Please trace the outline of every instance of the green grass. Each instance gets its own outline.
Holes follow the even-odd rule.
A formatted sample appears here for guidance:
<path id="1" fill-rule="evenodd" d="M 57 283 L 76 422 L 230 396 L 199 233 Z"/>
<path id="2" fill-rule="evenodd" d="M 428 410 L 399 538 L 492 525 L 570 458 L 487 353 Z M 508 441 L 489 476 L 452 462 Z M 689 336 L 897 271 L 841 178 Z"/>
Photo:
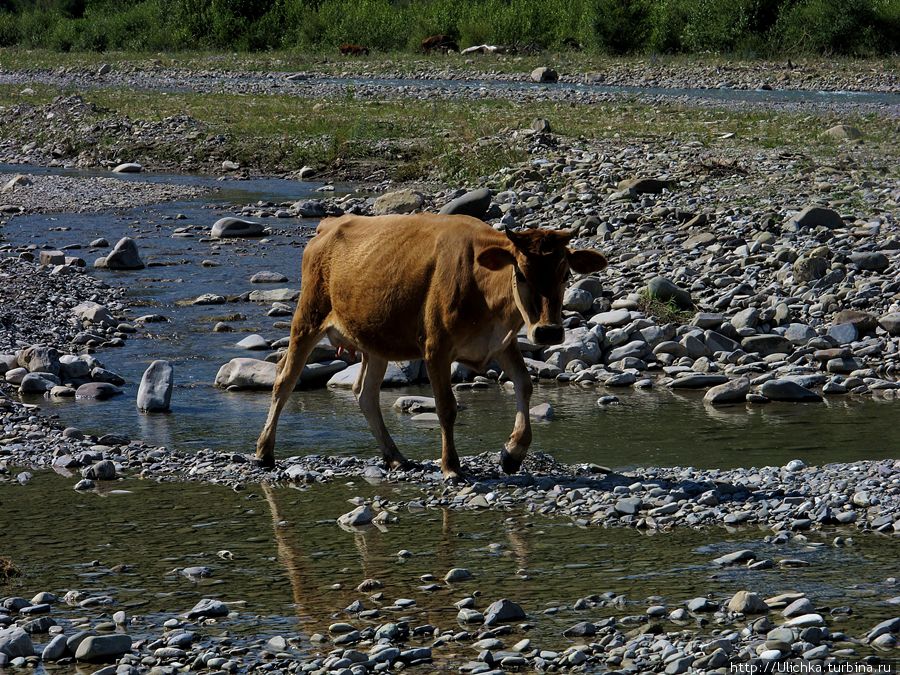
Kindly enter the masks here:
<path id="1" fill-rule="evenodd" d="M 750 152 L 756 148 L 773 148 L 826 159 L 838 157 L 849 147 L 821 135 L 825 128 L 839 122 L 854 124 L 865 132 L 865 150 L 870 156 L 891 158 L 895 126 L 889 119 L 872 116 L 856 118 L 813 118 L 797 114 L 686 107 L 678 104 L 652 105 L 624 99 L 612 104 L 574 105 L 551 102 L 518 103 L 504 100 L 457 101 L 400 99 L 377 101 L 356 99 L 349 95 L 324 99 L 305 99 L 283 95 L 200 94 L 99 88 L 80 94 L 98 107 L 95 123 L 113 115 L 151 122 L 185 114 L 202 123 L 200 138 L 189 149 L 202 162 L 204 152 L 216 153 L 210 160 L 230 159 L 265 172 L 293 170 L 308 164 L 326 172 L 349 173 L 361 177 L 376 171 L 396 180 L 415 180 L 427 177 L 466 183 L 527 158 L 527 144 L 511 139 L 511 131 L 527 128 L 535 116 L 549 119 L 556 134 L 573 139 L 605 139 L 615 142 L 698 142 L 712 150 L 743 148 Z M 55 96 L 73 92 L 40 85 L 32 86 L 34 94 L 22 95 L 23 85 L 0 85 L 0 105 L 49 103 Z M 63 140 L 76 151 L 98 148 L 102 151 L 120 155 L 128 148 L 129 138 L 117 133 L 87 141 L 74 131 Z M 148 161 L 178 163 L 185 146 L 164 142 L 148 147 L 131 147 L 133 157 Z M 14 116 L 11 124 L 0 125 L 0 138 L 27 138 L 43 143 L 48 140 L 42 129 L 17 128 Z M 204 140 L 218 136 L 225 138 L 223 145 L 204 145 Z"/>
<path id="2" fill-rule="evenodd" d="M 664 324 L 673 323 L 681 325 L 689 323 L 693 318 L 695 312 L 688 310 L 684 310 L 678 307 L 673 300 L 666 302 L 659 300 L 645 289 L 639 294 L 638 307 L 643 313 L 657 321 L 660 325 Z"/>

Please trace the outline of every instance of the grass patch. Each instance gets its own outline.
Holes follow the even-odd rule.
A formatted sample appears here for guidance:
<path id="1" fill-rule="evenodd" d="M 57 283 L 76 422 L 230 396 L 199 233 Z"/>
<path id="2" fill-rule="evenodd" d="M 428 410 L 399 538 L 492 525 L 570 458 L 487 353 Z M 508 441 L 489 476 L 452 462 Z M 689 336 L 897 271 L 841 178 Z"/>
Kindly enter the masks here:
<path id="1" fill-rule="evenodd" d="M 77 124 L 66 128 L 42 120 L 39 124 L 17 124 L 18 115 L 6 114 L 0 129 L 0 138 L 60 144 L 77 152 L 90 151 L 102 159 L 129 158 L 149 164 L 179 165 L 190 155 L 195 165 L 229 159 L 263 171 L 293 171 L 305 165 L 362 178 L 379 173 L 378 177 L 412 181 L 427 177 L 456 182 L 470 182 L 528 158 L 527 142 L 513 139 L 511 131 L 528 127 L 535 116 L 550 119 L 554 133 L 567 138 L 636 143 L 698 142 L 711 150 L 772 148 L 829 161 L 847 154 L 849 146 L 824 136 L 821 131 L 840 121 L 858 126 L 865 132 L 864 151 L 871 156 L 891 157 L 895 130 L 891 119 L 875 116 L 817 116 L 752 109 L 748 111 L 687 106 L 679 103 L 652 105 L 627 97 L 609 104 L 575 104 L 545 101 L 405 99 L 380 100 L 356 99 L 350 89 L 342 96 L 314 99 L 291 96 L 147 91 L 109 88 L 79 92 L 99 110 Z M 190 137 L 163 134 L 151 143 L 137 140 L 117 126 L 106 130 L 104 122 L 123 117 L 162 126 L 187 116 L 199 124 Z M 44 104 L 73 91 L 40 85 L 30 86 L 31 93 L 23 94 L 24 85 L 0 85 L 0 106 Z"/>
<path id="2" fill-rule="evenodd" d="M 695 313 L 690 310 L 682 310 L 672 299 L 665 303 L 650 293 L 645 287 L 639 295 L 638 304 L 638 308 L 646 315 L 656 320 L 657 324 L 663 324 L 672 323 L 680 325 L 688 324 L 692 320 Z"/>

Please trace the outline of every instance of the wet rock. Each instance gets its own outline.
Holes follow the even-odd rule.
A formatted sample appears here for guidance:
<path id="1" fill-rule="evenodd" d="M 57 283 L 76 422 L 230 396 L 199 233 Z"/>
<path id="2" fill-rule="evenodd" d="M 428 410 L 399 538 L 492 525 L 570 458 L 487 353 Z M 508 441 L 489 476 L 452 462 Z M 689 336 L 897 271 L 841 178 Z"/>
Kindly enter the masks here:
<path id="1" fill-rule="evenodd" d="M 351 511 L 340 516 L 336 521 L 340 524 L 348 526 L 361 526 L 370 524 L 374 517 L 374 513 L 368 505 L 364 504 Z"/>
<path id="2" fill-rule="evenodd" d="M 113 173 L 140 173 L 144 170 L 141 164 L 133 162 L 128 162 L 126 163 L 122 163 L 114 167 L 112 170 Z M 108 65 L 107 68 L 108 71 Z"/>
<path id="3" fill-rule="evenodd" d="M 730 611 L 745 614 L 763 614 L 769 611 L 768 605 L 757 595 L 748 591 L 738 591 L 729 602 L 727 606 Z"/>
<path id="4" fill-rule="evenodd" d="M 595 624 L 588 622 L 580 622 L 565 630 L 563 634 L 566 637 L 590 637 L 596 635 L 597 631 Z"/>
<path id="5" fill-rule="evenodd" d="M 192 620 L 199 619 L 220 617 L 227 616 L 229 612 L 227 607 L 223 602 L 213 599 L 201 599 L 194 607 L 185 614 L 185 617 Z"/>
<path id="6" fill-rule="evenodd" d="M 122 634 L 114 634 L 112 635 L 97 635 L 87 636 L 78 646 L 75 656 L 76 660 L 90 662 L 106 662 L 116 660 L 131 650 L 132 640 L 130 636 Z"/>
<path id="7" fill-rule="evenodd" d="M 86 468 L 82 472 L 83 478 L 90 480 L 116 480 L 116 468 L 114 463 L 109 460 L 102 460 Z"/>
<path id="8" fill-rule="evenodd" d="M 484 613 L 484 625 L 491 626 L 500 623 L 512 621 L 523 620 L 527 618 L 523 609 L 516 603 L 505 598 L 496 601 L 490 605 Z"/>
<path id="9" fill-rule="evenodd" d="M 141 381 L 137 395 L 136 404 L 139 411 L 146 412 L 162 412 L 170 410 L 171 398 L 174 384 L 173 369 L 170 363 L 164 360 L 157 360 L 152 362 L 143 375 Z"/>
<path id="10" fill-rule="evenodd" d="M 120 270 L 137 270 L 142 269 L 146 266 L 140 256 L 136 242 L 127 236 L 118 241 L 114 248 L 107 256 L 99 258 L 94 262 L 94 267 L 103 269 Z"/>
<path id="11" fill-rule="evenodd" d="M 98 400 L 106 400 L 123 393 L 122 389 L 110 383 L 104 382 L 90 382 L 77 387 L 75 395 L 75 399 Z"/>
<path id="12" fill-rule="evenodd" d="M 288 278 L 284 275 L 280 273 L 268 271 L 260 271 L 251 276 L 250 283 L 283 283 L 288 281 Z"/>
<path id="13" fill-rule="evenodd" d="M 473 577 L 471 573 L 468 569 L 462 568 L 452 568 L 444 575 L 444 581 L 448 583 L 455 583 L 469 580 Z"/>
<path id="14" fill-rule="evenodd" d="M 34 653 L 34 647 L 30 635 L 21 628 L 13 626 L 9 628 L 0 629 L 0 653 L 12 658 L 21 657 L 31 657 Z"/>
<path id="15" fill-rule="evenodd" d="M 63 658 L 68 654 L 67 641 L 67 636 L 61 634 L 54 637 L 43 650 L 41 654 L 42 661 L 47 662 L 54 662 Z"/>
<path id="16" fill-rule="evenodd" d="M 554 411 L 552 406 L 548 403 L 543 403 L 531 408 L 529 412 L 531 419 L 537 421 L 548 421 L 554 419 Z"/>
<path id="17" fill-rule="evenodd" d="M 230 217 L 224 217 L 216 221 L 210 231 L 210 236 L 217 239 L 234 238 L 243 238 L 260 237 L 265 236 L 266 230 L 264 226 L 257 222 L 229 216 Z"/>
<path id="18" fill-rule="evenodd" d="M 800 385 L 793 381 L 785 379 L 774 379 L 763 383 L 760 392 L 769 399 L 775 401 L 804 402 L 822 402 L 822 397 L 814 392 Z"/>
<path id="19" fill-rule="evenodd" d="M 743 402 L 750 389 L 750 380 L 745 377 L 740 377 L 724 383 L 714 386 L 707 391 L 704 397 L 704 401 L 713 405 L 721 405 L 738 402 Z"/>
<path id="20" fill-rule="evenodd" d="M 253 334 L 244 338 L 235 344 L 236 346 L 248 350 L 265 350 L 269 349 L 269 342 L 259 334 Z"/>

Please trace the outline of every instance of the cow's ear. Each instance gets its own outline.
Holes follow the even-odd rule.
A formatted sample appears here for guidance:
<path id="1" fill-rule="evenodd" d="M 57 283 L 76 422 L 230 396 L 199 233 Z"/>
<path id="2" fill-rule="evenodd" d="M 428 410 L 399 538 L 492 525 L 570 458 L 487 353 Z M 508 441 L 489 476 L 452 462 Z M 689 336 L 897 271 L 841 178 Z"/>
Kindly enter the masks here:
<path id="1" fill-rule="evenodd" d="M 577 273 L 584 274 L 599 271 L 607 267 L 607 260 L 604 255 L 596 251 L 588 249 L 579 249 L 577 250 L 567 250 L 567 257 L 570 268 Z"/>
<path id="2" fill-rule="evenodd" d="M 515 264 L 515 257 L 508 249 L 498 246 L 491 246 L 482 250 L 477 256 L 477 260 L 478 264 L 490 270 L 495 271 L 499 270 L 509 265 Z"/>

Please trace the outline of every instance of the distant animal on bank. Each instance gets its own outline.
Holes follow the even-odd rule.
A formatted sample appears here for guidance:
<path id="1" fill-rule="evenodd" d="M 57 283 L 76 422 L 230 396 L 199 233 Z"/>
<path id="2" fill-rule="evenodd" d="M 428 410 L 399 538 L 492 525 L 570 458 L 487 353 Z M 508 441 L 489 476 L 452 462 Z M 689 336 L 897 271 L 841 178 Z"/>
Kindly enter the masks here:
<path id="1" fill-rule="evenodd" d="M 273 467 L 276 427 L 281 411 L 293 391 L 309 355 L 324 334 L 333 345 L 362 352 L 361 370 L 352 389 L 389 468 L 398 468 L 407 463 L 386 428 L 379 404 L 379 391 L 389 361 L 424 359 L 442 432 L 441 470 L 447 480 L 459 477 L 462 470 L 453 439 L 457 405 L 451 385 L 451 364 L 455 361 L 482 373 L 495 359 L 515 387 L 516 413 L 513 430 L 501 453 L 501 467 L 508 473 L 517 472 L 532 440 L 529 411 L 532 383 L 516 338 L 524 324 L 529 341 L 542 345 L 558 344 L 564 339 L 561 315 L 564 289 L 571 272 L 588 273 L 605 268 L 607 259 L 598 251 L 569 249 L 570 231 L 535 230 L 501 233 L 477 218 L 459 215 L 416 214 L 372 217 L 349 215 L 322 220 L 302 257 L 301 295 L 292 322 L 289 348 L 278 364 L 268 417 L 257 442 L 256 458 L 262 466 Z"/>
<path id="2" fill-rule="evenodd" d="M 367 47 L 355 44 L 346 43 L 339 46 L 339 50 L 342 55 L 357 56 L 369 55 L 370 51 Z"/>
<path id="3" fill-rule="evenodd" d="M 581 51 L 583 47 L 581 43 L 576 39 L 572 37 L 567 37 L 563 39 L 562 44 L 565 47 L 574 51 Z"/>
<path id="4" fill-rule="evenodd" d="M 451 51 L 456 52 L 460 51 L 458 44 L 451 36 L 439 34 L 424 39 L 421 44 L 422 51 L 425 53 L 430 53 L 434 51 L 439 51 L 446 53 Z"/>

